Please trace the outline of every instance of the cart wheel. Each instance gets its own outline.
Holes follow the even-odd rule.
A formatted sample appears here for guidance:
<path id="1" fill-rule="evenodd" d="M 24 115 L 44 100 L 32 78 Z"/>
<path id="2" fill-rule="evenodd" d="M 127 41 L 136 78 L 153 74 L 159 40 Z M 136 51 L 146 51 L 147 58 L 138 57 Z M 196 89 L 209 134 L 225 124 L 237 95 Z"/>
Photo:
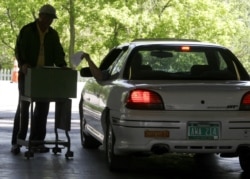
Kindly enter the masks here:
<path id="1" fill-rule="evenodd" d="M 66 155 L 65 153 L 65 158 L 68 159 L 69 157 L 73 157 L 74 155 L 73 151 L 67 151 Z"/>
<path id="2" fill-rule="evenodd" d="M 34 157 L 34 153 L 31 151 L 26 151 L 24 154 L 24 156 L 28 159 L 32 157 Z"/>
<path id="3" fill-rule="evenodd" d="M 61 153 L 61 148 L 55 147 L 52 149 L 52 151 L 56 156 L 57 153 Z"/>

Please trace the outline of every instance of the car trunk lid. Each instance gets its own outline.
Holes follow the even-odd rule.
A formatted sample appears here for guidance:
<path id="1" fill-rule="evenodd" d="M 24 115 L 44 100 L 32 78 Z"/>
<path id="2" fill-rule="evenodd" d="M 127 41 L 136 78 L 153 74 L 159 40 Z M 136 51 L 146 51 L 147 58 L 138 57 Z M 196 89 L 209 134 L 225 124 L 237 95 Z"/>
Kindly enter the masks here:
<path id="1" fill-rule="evenodd" d="M 167 83 L 162 81 L 163 82 L 158 82 L 154 81 L 153 83 L 148 82 L 147 85 L 137 83 L 136 88 L 145 88 L 150 89 L 156 92 L 161 96 L 164 103 L 165 110 L 238 110 L 240 106 L 241 100 L 243 96 L 246 92 L 250 91 L 250 83 L 241 81 L 230 81 L 221 82 L 216 81 L 202 82 L 195 81 L 197 82 L 179 82 L 181 81 L 176 82 L 172 81 Z"/>

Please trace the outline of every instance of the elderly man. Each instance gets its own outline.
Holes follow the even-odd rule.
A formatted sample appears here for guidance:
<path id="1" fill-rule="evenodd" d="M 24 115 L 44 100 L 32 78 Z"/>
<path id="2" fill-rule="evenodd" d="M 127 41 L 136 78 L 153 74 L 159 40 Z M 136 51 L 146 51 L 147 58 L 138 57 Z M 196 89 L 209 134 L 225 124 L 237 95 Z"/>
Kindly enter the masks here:
<path id="1" fill-rule="evenodd" d="M 57 18 L 56 11 L 54 7 L 48 4 L 41 6 L 39 13 L 39 17 L 35 21 L 28 24 L 22 27 L 16 41 L 15 53 L 19 68 L 19 80 L 18 78 L 19 97 L 24 94 L 24 82 L 25 76 L 27 72 L 27 68 L 30 68 L 46 66 L 51 66 L 66 67 L 65 54 L 58 35 L 57 31 L 52 28 L 51 25 L 54 19 Z M 16 154 L 20 153 L 20 147 L 22 146 L 17 145 L 17 139 L 25 139 L 27 134 L 28 125 L 29 119 L 29 109 L 30 103 L 26 101 L 20 101 L 20 98 L 19 101 L 16 113 L 14 120 L 13 132 L 11 141 L 12 145 L 11 152 L 16 155 Z M 30 140 L 44 140 L 46 135 L 46 129 L 47 117 L 49 110 L 49 102 L 36 102 L 34 113 L 34 120 L 32 124 L 30 135 Z M 50 150 L 44 146 L 38 146 L 38 152 L 47 152 Z"/>

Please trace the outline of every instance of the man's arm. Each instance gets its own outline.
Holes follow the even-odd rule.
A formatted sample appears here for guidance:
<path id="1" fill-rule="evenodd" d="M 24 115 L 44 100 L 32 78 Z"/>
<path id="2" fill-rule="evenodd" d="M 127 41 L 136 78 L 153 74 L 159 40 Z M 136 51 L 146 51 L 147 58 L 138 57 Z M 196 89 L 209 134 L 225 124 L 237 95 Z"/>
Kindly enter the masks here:
<path id="1" fill-rule="evenodd" d="M 102 71 L 99 69 L 91 59 L 89 54 L 87 53 L 83 53 L 82 58 L 85 58 L 88 63 L 90 70 L 92 74 L 97 81 L 101 81 L 104 80 L 103 77 L 104 79 Z"/>
<path id="2" fill-rule="evenodd" d="M 24 49 L 25 43 L 22 42 L 21 36 L 23 36 L 22 34 L 26 33 L 25 32 L 23 27 L 20 31 L 20 32 L 16 39 L 15 50 L 14 48 L 16 60 L 18 61 L 18 65 L 20 70 L 23 74 L 26 74 L 27 72 L 28 67 L 30 67 L 30 66 L 25 60 L 26 58 L 24 54 Z"/>
<path id="3" fill-rule="evenodd" d="M 53 29 L 54 30 L 51 30 L 53 33 L 55 49 L 55 65 L 59 67 L 67 67 L 67 64 L 65 60 L 65 54 L 64 50 L 60 41 L 60 38 L 58 32 Z"/>

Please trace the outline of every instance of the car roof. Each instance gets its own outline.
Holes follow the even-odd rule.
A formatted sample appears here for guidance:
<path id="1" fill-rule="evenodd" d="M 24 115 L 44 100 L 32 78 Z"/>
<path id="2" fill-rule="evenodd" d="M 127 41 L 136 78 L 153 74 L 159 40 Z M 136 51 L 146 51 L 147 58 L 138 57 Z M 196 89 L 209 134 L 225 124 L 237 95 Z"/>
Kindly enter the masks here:
<path id="1" fill-rule="evenodd" d="M 130 45 L 135 46 L 152 45 L 186 45 L 196 46 L 207 47 L 212 47 L 225 48 L 224 46 L 217 44 L 213 43 L 205 42 L 200 41 L 191 39 L 136 39 L 128 43 L 121 44 L 121 46 L 126 46 Z"/>

